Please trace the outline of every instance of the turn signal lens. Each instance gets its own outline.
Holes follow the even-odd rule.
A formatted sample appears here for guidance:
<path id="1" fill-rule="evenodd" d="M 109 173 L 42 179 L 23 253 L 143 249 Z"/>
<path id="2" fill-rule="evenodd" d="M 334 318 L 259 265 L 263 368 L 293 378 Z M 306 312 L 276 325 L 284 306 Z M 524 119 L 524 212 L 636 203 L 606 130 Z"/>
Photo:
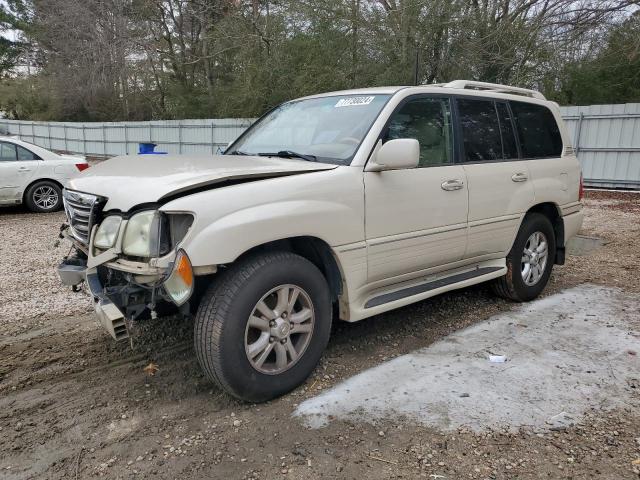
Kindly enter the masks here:
<path id="1" fill-rule="evenodd" d="M 193 270 L 189 259 L 185 252 L 181 250 L 177 254 L 173 269 L 169 277 L 164 284 L 165 291 L 177 306 L 184 304 L 192 294 L 194 286 L 194 279 Z"/>
<path id="2" fill-rule="evenodd" d="M 80 164 L 75 164 L 76 168 L 81 172 L 90 167 L 88 163 L 78 163 Z"/>

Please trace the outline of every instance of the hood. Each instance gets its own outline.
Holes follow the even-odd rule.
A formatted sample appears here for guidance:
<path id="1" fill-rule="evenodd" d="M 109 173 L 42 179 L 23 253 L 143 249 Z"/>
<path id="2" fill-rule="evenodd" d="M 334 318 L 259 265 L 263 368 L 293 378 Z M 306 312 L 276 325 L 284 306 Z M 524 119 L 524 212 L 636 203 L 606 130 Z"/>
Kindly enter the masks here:
<path id="1" fill-rule="evenodd" d="M 137 205 L 162 201 L 167 198 L 191 191 L 209 187 L 214 188 L 216 184 L 232 181 L 249 181 L 301 173 L 334 169 L 336 165 L 311 162 L 301 160 L 270 157 L 215 155 L 132 155 L 112 158 L 89 168 L 69 182 L 69 189 L 102 196 L 108 198 L 105 210 L 116 209 L 126 211 Z"/>

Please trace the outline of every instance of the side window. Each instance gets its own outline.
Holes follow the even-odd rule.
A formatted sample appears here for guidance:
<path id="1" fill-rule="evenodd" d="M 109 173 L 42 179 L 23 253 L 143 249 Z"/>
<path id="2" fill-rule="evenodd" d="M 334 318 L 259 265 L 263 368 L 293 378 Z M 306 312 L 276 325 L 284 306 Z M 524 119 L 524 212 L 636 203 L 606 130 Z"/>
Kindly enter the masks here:
<path id="1" fill-rule="evenodd" d="M 418 140 L 420 144 L 420 156 L 419 167 L 449 164 L 453 162 L 453 143 L 450 108 L 450 100 L 446 98 L 416 98 L 407 102 L 397 111 L 392 115 L 384 141 L 403 138 L 413 138 Z"/>
<path id="2" fill-rule="evenodd" d="M 496 107 L 498 114 L 500 125 L 503 149 L 503 159 L 518 159 L 519 156 L 513 126 L 511 115 L 507 103 L 497 102 Z"/>
<path id="3" fill-rule="evenodd" d="M 40 160 L 40 157 L 36 155 L 32 152 L 23 147 L 16 145 L 17 152 L 17 156 L 18 160 Z"/>
<path id="4" fill-rule="evenodd" d="M 546 106 L 523 102 L 512 101 L 510 104 L 516 122 L 523 158 L 535 158 L 560 157 L 563 148 L 562 141 L 558 126 L 554 117 L 550 110 Z"/>
<path id="5" fill-rule="evenodd" d="M 471 162 L 501 160 L 503 156 L 500 127 L 495 105 L 492 100 L 458 99 L 457 101 L 465 153 L 464 161 Z"/>
<path id="6" fill-rule="evenodd" d="M 16 161 L 17 157 L 15 145 L 7 143 L 0 142 L 0 161 Z"/>

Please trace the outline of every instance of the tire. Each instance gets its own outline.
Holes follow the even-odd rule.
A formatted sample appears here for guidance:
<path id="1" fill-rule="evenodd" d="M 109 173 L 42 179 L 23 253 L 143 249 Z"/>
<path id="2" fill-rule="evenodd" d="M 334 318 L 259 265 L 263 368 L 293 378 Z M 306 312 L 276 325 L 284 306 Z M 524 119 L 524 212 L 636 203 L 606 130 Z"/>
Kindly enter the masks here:
<path id="1" fill-rule="evenodd" d="M 492 283 L 493 291 L 498 295 L 504 298 L 518 302 L 530 301 L 538 297 L 548 282 L 554 264 L 556 249 L 555 234 L 550 220 L 544 215 L 537 213 L 526 214 L 511 250 L 506 258 L 507 274 L 499 278 Z M 529 269 L 525 271 L 525 257 L 533 258 L 525 254 L 525 248 L 531 245 L 530 240 L 534 234 L 542 234 L 547 245 L 547 254 L 543 269 L 541 265 L 541 255 L 537 255 L 538 266 L 542 271 L 536 281 L 536 273 L 532 271 L 533 267 L 529 264 Z M 542 245 L 542 237 L 538 237 L 539 244 Z M 526 281 L 523 275 L 527 276 Z M 541 250 L 540 246 L 536 250 Z"/>
<path id="2" fill-rule="evenodd" d="M 202 298 L 195 317 L 194 343 L 198 360 L 207 377 L 232 396 L 248 402 L 263 402 L 288 392 L 302 383 L 311 373 L 319 361 L 328 342 L 331 328 L 332 312 L 329 288 L 323 275 L 317 267 L 303 257 L 287 252 L 275 252 L 253 255 L 234 264 L 211 285 Z M 284 298 L 297 298 L 290 310 L 290 323 L 286 312 L 277 317 L 280 295 Z M 286 350 L 284 371 L 281 362 L 282 347 Z M 261 353 L 254 355 L 265 341 L 269 342 Z M 295 362 L 288 348 L 293 348 L 298 356 Z M 284 329 L 292 331 L 288 337 L 284 337 Z M 263 308 L 258 311 L 259 303 Z M 264 363 L 259 365 L 261 357 Z"/>
<path id="3" fill-rule="evenodd" d="M 46 180 L 36 182 L 28 188 L 25 194 L 25 203 L 30 211 L 38 213 L 47 213 L 56 211 L 61 209 L 63 204 L 62 197 L 62 191 L 59 185 L 54 182 Z"/>

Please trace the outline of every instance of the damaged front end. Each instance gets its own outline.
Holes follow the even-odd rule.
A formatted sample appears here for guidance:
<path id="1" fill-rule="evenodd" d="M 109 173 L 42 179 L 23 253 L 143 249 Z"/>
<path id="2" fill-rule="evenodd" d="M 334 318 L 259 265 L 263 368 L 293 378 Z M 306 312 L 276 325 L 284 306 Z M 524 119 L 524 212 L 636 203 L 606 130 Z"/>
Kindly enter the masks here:
<path id="1" fill-rule="evenodd" d="M 189 310 L 189 301 L 195 289 L 195 275 L 188 256 L 180 247 L 194 220 L 193 214 L 186 212 L 162 212 L 155 206 L 148 206 L 126 213 L 101 211 L 107 199 L 65 189 L 63 195 L 68 221 L 61 230 L 61 237 L 68 239 L 73 244 L 74 250 L 58 267 L 58 273 L 62 283 L 76 289 L 85 281 L 92 298 L 98 321 L 116 341 L 129 338 L 133 321 L 146 315 L 155 318 L 159 307 L 164 311 L 169 307 L 187 314 Z"/>

